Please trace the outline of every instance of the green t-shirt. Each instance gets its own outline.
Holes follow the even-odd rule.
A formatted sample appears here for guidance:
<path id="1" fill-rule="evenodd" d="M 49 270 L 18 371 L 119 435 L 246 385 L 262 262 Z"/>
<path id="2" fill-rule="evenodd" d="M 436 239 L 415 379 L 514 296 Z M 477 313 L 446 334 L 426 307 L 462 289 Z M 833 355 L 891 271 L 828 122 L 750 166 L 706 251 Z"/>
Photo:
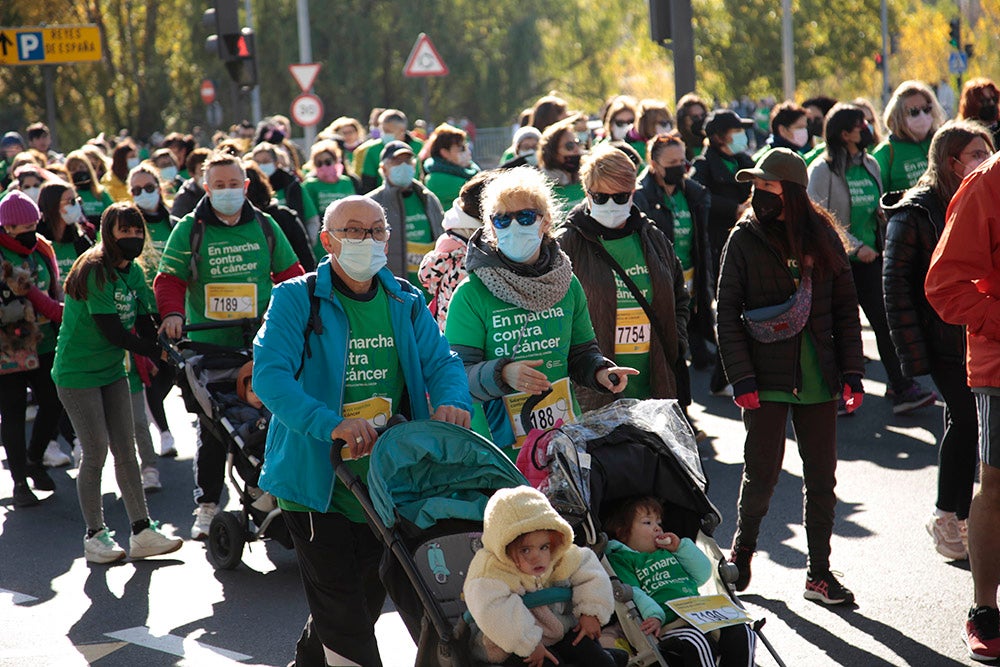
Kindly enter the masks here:
<path id="1" fill-rule="evenodd" d="M 632 367 L 639 371 L 639 375 L 630 377 L 627 388 L 621 396 L 629 398 L 646 399 L 651 397 L 650 356 L 651 324 L 648 317 L 620 276 L 614 271 L 617 299 L 617 312 L 614 339 L 615 360 L 618 365 Z M 649 272 L 638 234 L 634 233 L 620 239 L 610 240 L 602 239 L 601 243 L 635 283 L 644 297 L 651 303 L 653 296 Z"/>
<path id="2" fill-rule="evenodd" d="M 404 393 L 405 385 L 390 319 L 388 298 L 383 287 L 376 280 L 377 290 L 372 300 L 363 301 L 340 295 L 339 299 L 346 313 L 350 330 L 347 370 L 344 380 L 344 392 L 342 416 L 346 418 L 365 418 L 375 427 L 384 426 L 392 415 L 399 412 Z M 338 481 L 335 485 L 328 511 L 342 513 L 353 522 L 364 523 L 366 518 L 358 502 L 349 489 Z M 355 460 L 349 460 L 349 450 L 345 447 L 342 453 L 347 466 L 364 481 L 371 461 L 368 456 Z M 279 498 L 279 504 L 284 510 L 309 511 L 307 507 Z"/>
<path id="3" fill-rule="evenodd" d="M 558 417 L 570 422 L 581 412 L 570 387 L 568 361 L 570 347 L 595 340 L 583 287 L 574 275 L 565 296 L 553 306 L 541 312 L 533 312 L 517 307 L 494 296 L 478 276 L 471 274 L 457 287 L 450 303 L 445 335 L 453 346 L 464 346 L 484 351 L 484 360 L 507 358 L 518 360 L 544 360 L 539 368 L 553 385 L 553 392 L 534 409 L 532 416 L 537 427 L 551 426 Z M 520 409 L 529 396 L 522 393 L 516 393 L 484 403 L 485 420 L 476 420 L 472 428 L 485 437 L 490 438 L 514 460 L 525 435 L 519 418 Z"/>
<path id="4" fill-rule="evenodd" d="M 553 189 L 557 197 L 563 201 L 563 213 L 567 213 L 577 205 L 585 200 L 585 192 L 582 182 L 577 181 L 566 185 L 555 185 Z"/>
<path id="5" fill-rule="evenodd" d="M 194 212 L 181 220 L 170 234 L 160 262 L 159 272 L 175 276 L 187 283 L 185 302 L 187 323 L 222 322 L 233 319 L 261 317 L 266 309 L 272 288 L 271 275 L 283 272 L 296 263 L 297 259 L 287 239 L 277 223 L 270 219 L 275 238 L 273 257 L 269 257 L 268 243 L 260 224 L 254 218 L 231 227 L 219 224 L 206 224 L 199 254 L 197 282 L 191 282 L 190 265 L 191 254 L 190 237 L 195 218 Z M 192 332 L 188 335 L 193 340 L 234 347 L 244 347 L 243 335 L 238 327 L 215 330 Z"/>
<path id="6" fill-rule="evenodd" d="M 308 178 L 302 185 L 305 197 L 310 200 L 320 216 L 325 215 L 326 208 L 333 202 L 351 195 L 355 194 L 353 181 L 346 176 L 333 183 L 325 182 L 314 177 Z M 313 245 L 313 252 L 318 262 L 327 254 L 322 245 L 317 234 L 316 238 L 310 240 Z"/>
<path id="7" fill-rule="evenodd" d="M 658 549 L 650 554 L 622 548 L 608 554 L 609 563 L 623 583 L 640 588 L 659 604 L 665 615 L 665 624 L 673 621 L 678 615 L 665 603 L 679 598 L 699 595 L 698 586 L 681 564 L 675 554 L 664 549 Z"/>
<path id="8" fill-rule="evenodd" d="M 759 390 L 759 397 L 761 401 L 781 402 L 806 405 L 821 403 L 836 399 L 838 397 L 831 393 L 824 379 L 818 353 L 808 323 L 800 335 L 800 357 L 799 361 L 801 381 L 801 385 L 798 395 L 788 392 L 777 390 Z M 787 265 L 793 276 L 797 286 L 800 275 L 796 259 L 787 259 Z"/>
<path id="9" fill-rule="evenodd" d="M 674 226 L 673 235 L 673 241 L 675 253 L 685 272 L 694 267 L 691 260 L 693 225 L 691 213 L 685 196 L 681 188 L 676 188 L 672 196 L 665 193 L 664 204 L 672 213 Z"/>
<path id="10" fill-rule="evenodd" d="M 423 287 L 418 275 L 419 267 L 424 255 L 434 249 L 435 239 L 424 206 L 420 198 L 411 192 L 408 196 L 403 197 L 405 221 L 405 225 L 407 264 L 407 280 L 423 292 L 426 300 L 429 301 L 431 297 Z"/>
<path id="11" fill-rule="evenodd" d="M 102 314 L 117 314 L 126 330 L 132 329 L 137 316 L 154 312 L 154 299 L 141 270 L 135 263 L 130 263 L 127 269 L 116 271 L 100 289 L 96 284 L 96 271 L 92 269 L 87 278 L 87 298 L 81 302 L 67 295 L 57 345 L 52 377 L 57 386 L 72 388 L 89 388 L 105 386 L 125 377 L 125 350 L 110 343 L 97 326 L 92 316 Z"/>
<path id="12" fill-rule="evenodd" d="M 867 246 L 874 248 L 876 244 L 876 230 L 878 223 L 876 214 L 879 204 L 879 189 L 878 184 L 863 164 L 852 164 L 847 169 L 845 174 L 851 201 L 850 225 L 849 232 Z"/>
<path id="13" fill-rule="evenodd" d="M 73 243 L 71 242 L 65 243 L 61 242 L 51 241 L 61 279 L 64 282 L 73 264 L 79 256 Z"/>
<path id="14" fill-rule="evenodd" d="M 825 142 L 820 142 L 805 154 L 804 158 L 807 166 L 813 162 L 825 152 L 826 146 Z"/>
<path id="15" fill-rule="evenodd" d="M 932 137 L 928 136 L 923 142 L 915 143 L 892 137 L 875 148 L 872 155 L 878 163 L 881 171 L 882 188 L 885 193 L 908 189 L 914 185 L 927 168 L 929 148 Z"/>
<path id="16" fill-rule="evenodd" d="M 436 171 L 427 174 L 425 186 L 437 196 L 445 212 L 450 209 L 454 201 L 458 196 L 462 187 L 467 183 L 467 179 L 458 175 Z"/>
<path id="17" fill-rule="evenodd" d="M 80 189 L 78 193 L 82 203 L 82 209 L 84 214 L 88 220 L 97 224 L 104 210 L 115 202 L 106 190 L 102 190 L 100 198 L 95 197 L 89 189 Z"/>
<path id="18" fill-rule="evenodd" d="M 25 257 L 6 248 L 0 247 L 0 260 L 10 261 L 15 267 L 19 267 L 26 263 L 33 276 L 32 283 L 43 292 L 47 294 L 51 286 L 53 277 L 50 268 L 49 263 L 37 249 Z M 53 323 L 36 310 L 35 312 L 36 322 L 43 336 L 35 348 L 38 355 L 51 353 L 56 347 L 56 338 L 58 331 L 58 325 Z"/>
<path id="19" fill-rule="evenodd" d="M 303 193 L 302 202 L 303 211 L 295 211 L 303 217 L 302 223 L 319 215 L 315 202 Z M 280 205 L 289 206 L 286 195 L 286 187 L 279 190 L 274 190 L 274 196 Z"/>
<path id="20" fill-rule="evenodd" d="M 381 154 L 386 142 L 384 137 L 378 142 L 373 144 L 365 151 L 363 164 L 360 171 L 360 175 L 374 177 L 376 180 L 376 187 L 380 186 L 383 182 L 379 168 Z M 414 155 L 419 155 L 424 143 L 418 139 L 413 138 L 411 141 L 406 142 L 410 147 Z M 420 160 L 416 160 L 416 179 L 420 180 L 422 175 L 422 165 Z M 355 164 L 355 169 L 357 172 L 357 165 Z"/>

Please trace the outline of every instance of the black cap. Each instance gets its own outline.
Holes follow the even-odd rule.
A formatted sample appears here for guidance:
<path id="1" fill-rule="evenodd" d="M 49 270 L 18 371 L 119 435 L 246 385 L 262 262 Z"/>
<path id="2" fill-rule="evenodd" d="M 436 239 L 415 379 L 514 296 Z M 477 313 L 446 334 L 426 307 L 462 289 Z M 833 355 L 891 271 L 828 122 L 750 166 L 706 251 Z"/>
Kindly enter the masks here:
<path id="1" fill-rule="evenodd" d="M 399 140 L 394 140 L 386 143 L 380 155 L 380 162 L 384 162 L 389 159 L 393 158 L 397 153 L 406 152 L 412 155 L 415 153 L 412 148 L 404 142 Z"/>
<path id="2" fill-rule="evenodd" d="M 719 109 L 708 114 L 704 126 L 705 135 L 719 135 L 734 129 L 746 129 L 753 126 L 753 120 L 740 117 L 736 112 L 728 109 Z"/>

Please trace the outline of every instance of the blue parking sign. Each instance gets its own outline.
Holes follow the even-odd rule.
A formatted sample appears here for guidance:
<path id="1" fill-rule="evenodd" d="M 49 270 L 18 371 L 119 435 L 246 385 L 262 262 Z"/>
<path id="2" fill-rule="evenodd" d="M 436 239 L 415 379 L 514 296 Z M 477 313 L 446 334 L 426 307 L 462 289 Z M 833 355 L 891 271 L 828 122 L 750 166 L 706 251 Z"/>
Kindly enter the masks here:
<path id="1" fill-rule="evenodd" d="M 42 32 L 22 32 L 17 34 L 17 40 L 18 56 L 21 61 L 39 61 L 44 60 L 45 55 L 42 36 Z"/>

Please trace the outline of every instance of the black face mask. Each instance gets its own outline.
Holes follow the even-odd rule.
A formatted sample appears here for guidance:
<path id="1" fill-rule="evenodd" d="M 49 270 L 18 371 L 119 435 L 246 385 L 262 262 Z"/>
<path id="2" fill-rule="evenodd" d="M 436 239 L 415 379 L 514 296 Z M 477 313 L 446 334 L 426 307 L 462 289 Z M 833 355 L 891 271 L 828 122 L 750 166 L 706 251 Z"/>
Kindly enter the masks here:
<path id="1" fill-rule="evenodd" d="M 32 230 L 19 233 L 12 236 L 16 241 L 26 249 L 34 249 L 37 242 L 36 232 Z"/>
<path id="2" fill-rule="evenodd" d="M 579 171 L 581 158 L 581 155 L 572 155 L 564 157 L 561 168 L 571 174 L 575 174 Z"/>
<path id="3" fill-rule="evenodd" d="M 822 137 L 823 133 L 823 126 L 824 122 L 822 118 L 807 119 L 807 128 L 811 137 Z"/>
<path id="4" fill-rule="evenodd" d="M 75 185 L 86 185 L 90 183 L 91 179 L 89 173 L 85 171 L 80 171 L 72 173 L 72 180 Z"/>
<path id="5" fill-rule="evenodd" d="M 135 259 L 141 254 L 144 244 L 145 238 L 136 238 L 128 237 L 126 238 L 116 239 L 115 242 L 124 259 L 130 261 Z"/>
<path id="6" fill-rule="evenodd" d="M 751 205 L 758 221 L 762 223 L 766 223 L 776 219 L 783 209 L 783 201 L 780 196 L 765 190 L 755 188 L 751 201 Z"/>
<path id="7" fill-rule="evenodd" d="M 698 117 L 693 120 L 690 128 L 693 135 L 699 137 L 704 138 L 705 135 L 704 128 L 705 117 Z"/>
<path id="8" fill-rule="evenodd" d="M 872 130 L 866 126 L 860 130 L 860 137 L 857 145 L 860 150 L 864 150 L 868 147 L 874 144 L 874 136 Z"/>
<path id="9" fill-rule="evenodd" d="M 998 117 L 998 106 L 995 104 L 984 104 L 980 109 L 978 115 L 980 119 L 986 122 L 991 123 L 996 121 Z"/>
<path id="10" fill-rule="evenodd" d="M 674 165 L 676 166 L 664 167 L 663 182 L 669 185 L 675 186 L 681 183 L 686 173 L 686 169 L 684 165 Z"/>

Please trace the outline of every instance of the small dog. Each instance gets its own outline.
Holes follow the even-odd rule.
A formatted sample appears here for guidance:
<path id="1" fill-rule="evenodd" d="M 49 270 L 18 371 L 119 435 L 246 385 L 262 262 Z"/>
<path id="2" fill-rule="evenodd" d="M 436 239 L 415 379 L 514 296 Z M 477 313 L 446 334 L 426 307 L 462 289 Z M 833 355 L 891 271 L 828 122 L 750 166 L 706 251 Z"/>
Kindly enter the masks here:
<path id="1" fill-rule="evenodd" d="M 33 351 L 43 336 L 38 324 L 34 308 L 25 297 L 33 284 L 33 275 L 27 263 L 19 267 L 6 260 L 0 266 L 0 352 L 9 355 L 26 350 Z"/>

